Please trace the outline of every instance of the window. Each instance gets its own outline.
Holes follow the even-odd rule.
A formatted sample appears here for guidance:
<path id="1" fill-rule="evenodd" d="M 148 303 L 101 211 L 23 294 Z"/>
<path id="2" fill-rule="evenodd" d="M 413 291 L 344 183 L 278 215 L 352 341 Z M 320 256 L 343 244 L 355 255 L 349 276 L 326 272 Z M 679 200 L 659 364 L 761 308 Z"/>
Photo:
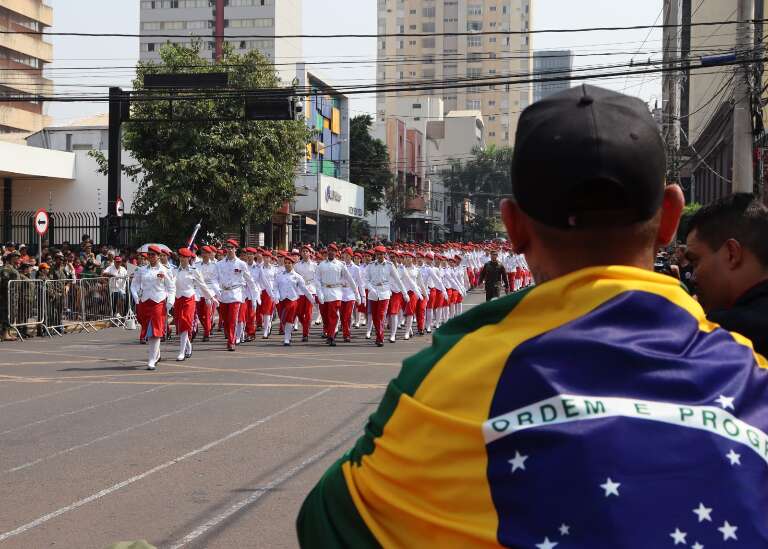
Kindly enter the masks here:
<path id="1" fill-rule="evenodd" d="M 421 109 L 421 104 L 419 103 L 414 103 L 413 105 L 412 103 L 412 108 L 415 109 Z"/>
<path id="2" fill-rule="evenodd" d="M 497 7 L 494 5 L 495 6 L 490 6 L 489 9 L 490 12 L 495 12 L 497 11 Z"/>
<path id="3" fill-rule="evenodd" d="M 408 44 L 410 45 L 408 46 L 415 46 L 417 42 L 415 41 L 417 40 L 409 40 Z"/>
<path id="4" fill-rule="evenodd" d="M 72 140 L 73 134 L 69 133 L 65 135 L 65 149 L 68 153 L 72 151 Z"/>
<path id="5" fill-rule="evenodd" d="M 416 14 L 416 10 L 415 9 L 411 9 L 409 12 L 410 15 L 414 15 Z"/>
<path id="6" fill-rule="evenodd" d="M 468 78 L 478 78 L 481 76 L 482 70 L 481 68 L 472 67 L 468 67 L 467 70 L 466 74 Z"/>
<path id="7" fill-rule="evenodd" d="M 480 110 L 481 108 L 481 101 L 479 100 L 474 99 L 472 100 L 467 100 L 466 103 L 466 108 L 469 110 Z"/>
<path id="8" fill-rule="evenodd" d="M 478 4 L 470 4 L 467 8 L 467 14 L 471 16 L 481 16 L 482 14 L 482 5 Z"/>
<path id="9" fill-rule="evenodd" d="M 436 42 L 434 37 L 429 37 L 431 38 L 423 38 L 422 41 L 422 47 L 425 48 L 435 48 L 435 46 Z"/>
<path id="10" fill-rule="evenodd" d="M 482 31 L 482 25 L 483 27 L 482 21 L 468 21 L 467 24 L 467 31 Z"/>
<path id="11" fill-rule="evenodd" d="M 229 26 L 232 28 L 269 28 L 274 27 L 274 18 L 254 18 L 252 19 L 233 19 L 229 21 Z"/>
<path id="12" fill-rule="evenodd" d="M 497 39 L 495 36 L 491 36 L 493 37 L 489 37 L 489 43 L 496 43 Z"/>
<path id="13" fill-rule="evenodd" d="M 502 6 L 502 14 L 506 15 L 508 13 L 509 9 L 507 5 L 503 5 L 505 6 Z"/>
<path id="14" fill-rule="evenodd" d="M 435 23 L 433 22 L 429 22 L 427 23 L 423 23 L 422 26 L 422 32 L 426 33 L 430 33 L 435 32 Z"/>
<path id="15" fill-rule="evenodd" d="M 422 9 L 422 16 L 428 18 L 434 18 L 436 14 L 436 9 L 433 5 L 433 7 L 426 7 Z"/>
<path id="16" fill-rule="evenodd" d="M 489 106 L 494 106 L 496 105 L 496 101 L 494 100 L 489 100 L 488 103 Z"/>
<path id="17" fill-rule="evenodd" d="M 399 40 L 398 43 L 398 49 L 403 49 L 404 47 L 404 42 L 403 40 Z"/>
<path id="18" fill-rule="evenodd" d="M 489 137 L 495 137 L 496 134 L 495 131 L 491 131 L 488 133 Z"/>
<path id="19" fill-rule="evenodd" d="M 494 115 L 490 115 L 488 118 L 489 121 L 494 121 L 496 120 L 496 116 Z"/>
<path id="20" fill-rule="evenodd" d="M 414 32 L 417 28 L 417 25 L 413 24 L 415 25 L 409 25 L 409 30 L 414 30 Z"/>
<path id="21" fill-rule="evenodd" d="M 481 47 L 482 45 L 482 36 L 468 36 L 467 39 L 467 46 L 470 47 Z"/>

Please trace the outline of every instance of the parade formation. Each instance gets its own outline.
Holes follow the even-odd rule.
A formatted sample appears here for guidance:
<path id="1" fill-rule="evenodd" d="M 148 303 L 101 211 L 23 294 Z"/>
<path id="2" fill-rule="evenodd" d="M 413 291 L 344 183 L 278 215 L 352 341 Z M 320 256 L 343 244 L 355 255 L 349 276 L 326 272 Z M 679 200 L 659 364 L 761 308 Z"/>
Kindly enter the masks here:
<path id="1" fill-rule="evenodd" d="M 161 360 L 160 343 L 172 337 L 178 337 L 179 349 L 176 360 L 181 362 L 191 357 L 195 337 L 208 342 L 216 330 L 223 333 L 227 350 L 234 352 L 240 345 L 271 337 L 273 329 L 277 329 L 285 347 L 291 346 L 293 333 L 301 329 L 301 342 L 307 342 L 314 337 L 332 347 L 336 347 L 339 332 L 344 343 L 352 342 L 352 328 L 365 327 L 365 338 L 382 348 L 387 338 L 390 343 L 428 334 L 462 312 L 464 298 L 471 289 L 483 284 L 488 300 L 530 285 L 534 282 L 524 257 L 513 253 L 507 243 L 463 244 L 459 243 L 378 245 L 367 249 L 332 244 L 317 250 L 308 244 L 288 252 L 249 247 L 231 239 L 220 244 L 184 247 L 174 253 L 166 246 L 150 245 L 139 256 L 139 264 L 129 284 L 140 326 L 139 342 L 148 345 L 147 370 L 155 370 Z M 311 335 L 312 326 L 322 326 L 319 334 Z"/>

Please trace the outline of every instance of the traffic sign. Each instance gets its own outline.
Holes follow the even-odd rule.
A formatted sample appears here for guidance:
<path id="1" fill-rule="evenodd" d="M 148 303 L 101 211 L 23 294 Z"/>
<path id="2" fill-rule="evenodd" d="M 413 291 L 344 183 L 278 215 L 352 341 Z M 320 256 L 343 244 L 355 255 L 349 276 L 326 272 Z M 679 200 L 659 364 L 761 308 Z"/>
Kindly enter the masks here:
<path id="1" fill-rule="evenodd" d="M 40 209 L 35 212 L 34 218 L 34 227 L 36 232 L 42 237 L 49 229 L 50 221 L 48 213 L 44 209 Z"/>
<path id="2" fill-rule="evenodd" d="M 121 218 L 124 214 L 124 202 L 121 197 L 116 200 L 116 206 L 115 204 L 116 212 L 116 216 Z"/>

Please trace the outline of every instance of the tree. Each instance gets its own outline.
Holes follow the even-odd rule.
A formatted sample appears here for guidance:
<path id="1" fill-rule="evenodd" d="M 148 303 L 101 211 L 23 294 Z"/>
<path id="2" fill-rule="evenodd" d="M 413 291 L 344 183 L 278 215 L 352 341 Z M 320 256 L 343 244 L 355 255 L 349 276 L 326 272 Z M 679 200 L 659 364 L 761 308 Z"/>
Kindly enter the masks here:
<path id="1" fill-rule="evenodd" d="M 243 121 L 244 103 L 242 94 L 235 91 L 279 87 L 279 78 L 265 57 L 256 51 L 238 56 L 227 46 L 221 63 L 212 63 L 200 57 L 201 42 L 194 42 L 190 47 L 166 45 L 160 50 L 161 64 L 139 63 L 133 87 L 137 98 L 173 94 L 172 108 L 167 100 L 136 100 L 131 105 L 131 121 L 124 125 L 123 145 L 136 161 L 135 165 L 123 167 L 123 171 L 137 184 L 138 190 L 133 203 L 133 212 L 148 217 L 148 237 L 182 243 L 200 218 L 206 233 L 220 235 L 248 225 L 267 221 L 278 208 L 295 196 L 294 180 L 296 167 L 303 154 L 309 137 L 304 124 L 298 121 Z M 143 76 L 154 73 L 204 73 L 228 72 L 229 82 L 227 90 L 199 91 L 147 91 Z M 102 172 L 106 172 L 106 158 L 94 150 L 92 154 L 100 163 Z M 173 121 L 165 121 L 171 108 Z M 209 121 L 222 118 L 236 121 Z M 157 122 L 141 122 L 141 120 L 161 120 Z"/>
<path id="2" fill-rule="evenodd" d="M 471 152 L 473 156 L 470 160 L 449 159 L 449 169 L 442 171 L 443 181 L 454 200 L 470 199 L 476 213 L 466 227 L 472 238 L 486 238 L 493 234 L 496 226 L 495 215 L 501 198 L 512 195 L 511 166 L 513 150 L 508 147 L 497 148 L 492 145 L 484 149 L 476 148 Z"/>
<path id="3" fill-rule="evenodd" d="M 681 218 L 677 234 L 677 239 L 683 242 L 686 241 L 688 234 L 688 226 L 693 215 L 701 208 L 701 204 L 695 202 L 685 206 Z"/>
<path id="4" fill-rule="evenodd" d="M 365 212 L 377 212 L 384 204 L 385 191 L 392 185 L 393 177 L 389 165 L 389 157 L 386 145 L 381 140 L 373 138 L 369 132 L 374 120 L 370 115 L 359 115 L 352 119 L 350 125 L 350 181 L 365 189 Z"/>

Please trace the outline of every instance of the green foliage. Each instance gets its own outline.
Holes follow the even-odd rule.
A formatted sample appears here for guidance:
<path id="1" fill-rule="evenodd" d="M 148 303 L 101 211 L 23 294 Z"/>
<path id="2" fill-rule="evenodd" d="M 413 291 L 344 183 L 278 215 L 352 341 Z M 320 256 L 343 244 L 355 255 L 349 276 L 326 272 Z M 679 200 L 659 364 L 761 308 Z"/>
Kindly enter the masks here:
<path id="1" fill-rule="evenodd" d="M 499 224 L 496 218 L 477 215 L 473 215 L 464 227 L 464 237 L 469 240 L 487 240 L 499 236 Z"/>
<path id="2" fill-rule="evenodd" d="M 484 149 L 475 148 L 472 152 L 474 157 L 466 161 L 454 159 L 449 159 L 449 168 L 442 173 L 446 186 L 455 197 L 468 198 L 477 206 L 484 206 L 488 199 L 497 201 L 504 196 L 512 195 L 511 173 L 512 149 L 508 147 L 498 148 L 492 145 Z"/>
<path id="3" fill-rule="evenodd" d="M 385 192 L 392 184 L 393 176 L 389 168 L 389 158 L 386 145 L 380 139 L 374 139 L 370 134 L 370 129 L 373 123 L 371 115 L 360 115 L 353 118 L 350 123 L 350 181 L 365 188 L 365 212 L 377 212 L 384 203 Z"/>
<path id="4" fill-rule="evenodd" d="M 683 242 L 687 239 L 689 223 L 692 217 L 703 205 L 694 202 L 685 206 L 682 214 L 678 231 L 678 240 Z"/>
<path id="5" fill-rule="evenodd" d="M 144 75 L 155 73 L 194 73 L 225 72 L 229 74 L 229 91 L 222 90 L 173 92 L 175 99 L 171 106 L 168 100 L 140 100 L 132 102 L 131 121 L 124 125 L 123 145 L 136 161 L 135 165 L 123 166 L 123 171 L 139 186 L 133 207 L 134 212 L 148 217 L 150 235 L 169 243 L 183 241 L 200 218 L 205 232 L 219 235 L 227 231 L 238 230 L 243 224 L 266 222 L 280 206 L 295 197 L 294 180 L 296 167 L 304 152 L 309 136 L 304 124 L 298 121 L 243 121 L 245 101 L 230 90 L 279 87 L 279 78 L 265 57 L 255 51 L 239 56 L 226 47 L 221 65 L 200 58 L 200 41 L 189 46 L 167 45 L 161 49 L 161 64 L 139 63 L 133 87 L 138 99 L 145 90 Z M 102 171 L 106 171 L 106 159 L 95 150 L 92 154 L 100 163 Z M 232 121 L 209 121 L 209 119 L 240 119 Z M 138 120 L 162 120 L 158 122 L 142 122 Z M 166 121 L 170 110 L 173 121 Z M 162 95 L 168 92 L 154 91 Z"/>

